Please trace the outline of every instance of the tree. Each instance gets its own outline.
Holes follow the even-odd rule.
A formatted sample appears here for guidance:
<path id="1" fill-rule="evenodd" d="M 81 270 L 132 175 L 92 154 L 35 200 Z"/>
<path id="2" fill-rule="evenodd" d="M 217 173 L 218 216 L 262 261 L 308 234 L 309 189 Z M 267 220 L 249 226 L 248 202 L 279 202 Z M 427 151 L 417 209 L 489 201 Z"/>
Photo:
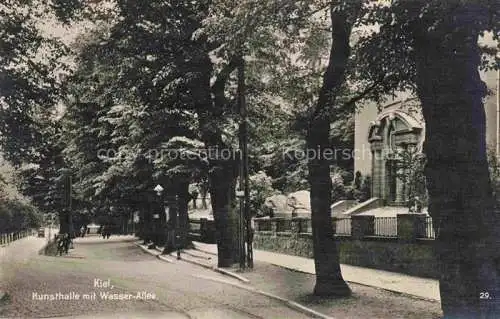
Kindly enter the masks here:
<path id="1" fill-rule="evenodd" d="M 43 143 L 36 117 L 41 115 L 45 116 L 50 115 L 57 99 L 60 83 L 56 75 L 66 67 L 59 59 L 67 53 L 64 44 L 43 34 L 38 27 L 37 22 L 40 18 L 46 18 L 50 12 L 50 8 L 44 5 L 40 6 L 33 6 L 36 1 L 9 1 L 9 4 L 0 4 L 0 27 L 3 31 L 0 53 L 0 72 L 1 136 L 0 142 L 4 153 L 4 157 L 17 167 L 36 161 L 36 153 L 35 146 Z M 46 57 L 40 60 L 41 53 Z"/>
<path id="2" fill-rule="evenodd" d="M 210 58 L 211 44 L 206 37 L 193 40 L 194 33 L 200 25 L 201 21 L 208 11 L 209 5 L 203 1 L 186 3 L 156 1 L 148 2 L 134 1 L 130 2 L 118 1 L 115 8 L 118 15 L 111 18 L 112 26 L 106 47 L 113 50 L 106 55 L 113 56 L 123 62 L 116 84 L 127 89 L 138 98 L 138 102 L 148 108 L 155 110 L 152 114 L 166 109 L 186 111 L 194 110 L 197 114 L 201 133 L 200 137 L 210 150 L 222 150 L 232 148 L 225 140 L 224 125 L 230 108 L 224 97 L 225 85 L 231 72 L 235 67 L 234 61 L 218 73 Z M 212 204 L 218 231 L 222 238 L 219 242 L 220 266 L 228 266 L 235 261 L 231 232 L 232 228 L 227 222 L 234 195 L 235 173 L 234 159 L 220 161 L 222 157 L 216 154 L 210 154 L 210 188 Z M 77 17 L 77 13 L 82 10 L 81 2 L 60 1 L 60 13 L 69 18 Z M 160 145 L 162 136 L 158 133 L 154 139 L 151 135 L 149 148 Z M 210 79 L 215 74 L 218 79 L 212 87 Z M 216 97 L 212 101 L 212 92 Z M 83 6 L 84 12 L 88 7 Z"/>
<path id="3" fill-rule="evenodd" d="M 437 235 L 435 245 L 436 256 L 440 264 L 440 284 L 441 302 L 445 318 L 494 318 L 500 313 L 499 304 L 491 299 L 482 299 L 481 295 L 487 293 L 497 300 L 499 293 L 499 250 L 497 236 L 500 230 L 500 220 L 494 205 L 486 153 L 484 105 L 482 99 L 487 91 L 479 76 L 479 69 L 498 65 L 498 60 L 486 58 L 493 51 L 478 46 L 478 39 L 486 31 L 492 31 L 494 40 L 498 41 L 498 2 L 479 1 L 393 1 L 390 6 L 380 7 L 371 18 L 380 23 L 380 32 L 377 36 L 381 41 L 376 53 L 385 57 L 382 61 L 393 61 L 395 77 L 399 87 L 414 90 L 420 99 L 426 126 L 424 150 L 426 157 L 425 177 L 429 196 L 429 209 Z M 382 63 L 367 68 L 367 72 L 380 72 Z"/>
<path id="4" fill-rule="evenodd" d="M 178 209 L 179 219 L 171 215 L 171 220 L 166 221 L 179 232 L 180 243 L 176 243 L 178 247 L 185 248 L 189 246 L 190 242 L 188 237 L 189 229 L 189 225 L 188 204 L 192 197 L 189 195 L 190 183 L 206 170 L 206 162 L 200 154 L 200 150 L 203 146 L 203 142 L 183 136 L 174 136 L 163 145 L 162 149 L 169 151 L 167 156 L 162 156 L 155 160 L 155 177 L 159 180 L 168 180 L 171 193 L 176 195 L 178 199 Z M 165 246 L 165 252 L 169 253 L 176 248 L 173 242 L 168 242 Z"/>
<path id="5" fill-rule="evenodd" d="M 421 101 L 426 125 L 426 132 L 424 150 L 427 157 L 426 175 L 430 201 L 429 209 L 435 227 L 439 232 L 437 250 L 441 266 L 440 289 L 442 300 L 441 304 L 446 318 L 474 318 L 482 316 L 492 318 L 500 314 L 500 303 L 481 298 L 481 294 L 487 293 L 497 300 L 500 295 L 500 260 L 498 236 L 500 232 L 500 219 L 494 206 L 486 152 L 484 104 L 482 100 L 486 93 L 485 86 L 479 75 L 481 56 L 478 44 L 478 37 L 487 26 L 492 12 L 488 10 L 487 3 L 459 3 L 448 6 L 434 4 L 433 14 L 419 21 L 414 21 L 412 34 L 415 52 L 417 93 Z M 438 9 L 445 9 L 445 16 L 441 19 L 436 19 Z"/>
<path id="6" fill-rule="evenodd" d="M 390 76 L 383 72 L 376 74 L 365 74 L 362 69 L 366 64 L 360 54 L 351 54 L 350 42 L 352 27 L 363 23 L 371 1 L 261 1 L 230 4 L 225 1 L 219 1 L 225 4 L 218 17 L 210 19 L 212 34 L 225 34 L 225 46 L 223 52 L 237 52 L 239 46 L 250 43 L 249 60 L 257 64 L 265 60 L 269 66 L 259 68 L 261 77 L 265 76 L 270 79 L 266 85 L 272 93 L 290 103 L 303 116 L 296 121 L 307 135 L 306 151 L 331 148 L 333 142 L 337 148 L 346 147 L 338 137 L 339 125 L 331 128 L 331 124 L 352 115 L 356 102 L 369 98 L 380 98 L 381 93 L 388 91 L 392 86 L 388 85 Z M 315 259 L 317 268 L 317 294 L 335 294 L 335 285 L 343 286 L 336 293 L 349 293 L 347 287 L 341 278 L 330 219 L 331 190 L 330 167 L 335 161 L 315 158 L 309 161 L 308 169 L 313 217 Z M 329 32 L 332 41 L 329 64 L 323 77 L 323 54 L 329 40 L 325 31 Z M 361 36 L 355 45 L 356 52 L 362 48 L 371 47 L 373 40 L 370 36 Z M 318 16 L 330 7 L 332 24 L 324 21 Z M 272 9 L 271 15 L 264 14 Z"/>
<path id="7" fill-rule="evenodd" d="M 403 183 L 406 195 L 410 205 L 411 205 L 417 196 L 422 206 L 427 206 L 427 194 L 425 174 L 424 170 L 425 164 L 425 157 L 415 148 L 405 148 L 407 149 L 396 150 L 394 157 L 396 161 L 396 177 Z"/>
<path id="8" fill-rule="evenodd" d="M 349 17 L 348 12 L 338 8 L 332 3 L 329 8 L 332 27 L 332 41 L 329 62 L 323 78 L 323 82 L 316 107 L 310 120 L 307 138 L 307 150 L 319 150 L 317 155 L 309 159 L 309 180 L 311 187 L 311 201 L 313 236 L 313 243 L 317 278 L 314 293 L 318 295 L 347 295 L 351 293 L 341 274 L 338 251 L 334 240 L 330 208 L 331 202 L 332 182 L 330 176 L 330 162 L 324 158 L 325 150 L 330 149 L 330 125 L 332 117 L 325 112 L 335 112 L 335 99 L 344 84 L 346 71 L 350 54 L 350 36 L 359 8 L 354 9 L 354 17 Z M 361 3 L 357 2 L 356 5 L 360 7 Z"/>
<path id="9" fill-rule="evenodd" d="M 52 212 L 60 208 L 62 204 L 56 181 L 61 163 L 61 146 L 59 145 L 57 127 L 54 122 L 54 113 L 60 90 L 61 82 L 58 77 L 66 68 L 66 64 L 59 59 L 68 53 L 66 46 L 60 41 L 44 34 L 39 27 L 39 21 L 46 19 L 53 13 L 52 2 L 26 1 L 9 1 L 9 4 L 0 4 L 0 22 L 3 32 L 0 53 L 0 78 L 2 83 L 0 89 L 1 111 L 0 124 L 1 136 L 0 141 L 5 158 L 20 170 L 19 175 L 22 181 L 20 186 L 23 194 L 31 198 L 36 206 L 44 213 Z"/>

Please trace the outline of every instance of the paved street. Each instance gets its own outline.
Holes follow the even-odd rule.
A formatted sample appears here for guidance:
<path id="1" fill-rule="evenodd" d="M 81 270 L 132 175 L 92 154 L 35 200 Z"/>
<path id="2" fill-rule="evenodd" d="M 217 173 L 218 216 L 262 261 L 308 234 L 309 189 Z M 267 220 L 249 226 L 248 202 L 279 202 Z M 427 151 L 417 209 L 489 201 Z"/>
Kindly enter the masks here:
<path id="1" fill-rule="evenodd" d="M 182 318 L 309 318 L 303 314 L 295 311 L 274 300 L 215 280 L 232 281 L 227 277 L 185 262 L 167 263 L 159 260 L 137 248 L 132 237 L 115 236 L 108 240 L 97 237 L 79 239 L 75 240 L 75 248 L 69 256 L 55 257 L 37 255 L 13 264 L 5 281 L 5 289 L 8 293 L 9 301 L 0 306 L 2 318 L 40 318 L 83 315 L 93 318 Z M 112 297 L 122 299 L 111 301 Z"/>

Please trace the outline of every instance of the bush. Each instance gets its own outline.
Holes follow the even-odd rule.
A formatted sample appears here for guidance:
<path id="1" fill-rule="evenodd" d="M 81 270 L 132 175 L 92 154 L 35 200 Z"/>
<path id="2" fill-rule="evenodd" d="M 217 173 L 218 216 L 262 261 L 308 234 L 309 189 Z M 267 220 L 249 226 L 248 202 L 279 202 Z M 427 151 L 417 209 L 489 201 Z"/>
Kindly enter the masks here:
<path id="1" fill-rule="evenodd" d="M 371 198 L 371 177 L 369 176 L 365 176 L 362 180 L 361 185 L 358 192 L 358 197 L 356 198 L 359 202 L 363 202 Z"/>
<path id="2" fill-rule="evenodd" d="M 354 176 L 349 172 L 338 170 L 332 177 L 332 203 L 336 202 L 340 200 L 356 200 L 360 202 L 366 201 L 371 198 L 371 181 L 370 176 L 364 176 L 358 171 Z"/>
<path id="3" fill-rule="evenodd" d="M 346 187 L 344 183 L 344 179 L 341 173 L 337 173 L 333 175 L 332 180 L 332 203 L 334 203 L 340 200 L 346 199 Z"/>
<path id="4" fill-rule="evenodd" d="M 32 228 L 36 228 L 40 226 L 42 218 L 40 213 L 32 206 L 30 204 L 24 203 L 16 199 L 8 199 L 0 204 L 0 233 L 6 233 L 19 231 L 25 229 Z"/>
<path id="5" fill-rule="evenodd" d="M 270 196 L 281 193 L 277 190 L 272 187 L 272 178 L 268 176 L 265 172 L 259 170 L 259 172 L 249 177 L 250 191 L 250 212 L 253 216 L 258 215 L 264 213 L 264 207 L 265 199 Z"/>
<path id="6" fill-rule="evenodd" d="M 10 232 L 10 229 L 12 224 L 11 220 L 12 220 L 11 212 L 5 208 L 3 204 L 0 204 L 0 233 L 6 233 Z"/>

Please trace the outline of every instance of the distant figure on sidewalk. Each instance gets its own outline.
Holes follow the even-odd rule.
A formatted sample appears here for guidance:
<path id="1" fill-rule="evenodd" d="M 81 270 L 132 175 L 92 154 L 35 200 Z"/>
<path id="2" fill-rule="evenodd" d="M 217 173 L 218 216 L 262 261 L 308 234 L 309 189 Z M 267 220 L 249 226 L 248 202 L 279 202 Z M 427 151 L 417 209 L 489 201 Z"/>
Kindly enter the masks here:
<path id="1" fill-rule="evenodd" d="M 80 235 L 81 237 L 85 237 L 85 235 L 86 231 L 85 226 L 82 225 L 81 229 L 80 230 Z"/>
<path id="2" fill-rule="evenodd" d="M 71 243 L 72 242 L 70 237 L 69 234 L 65 233 L 63 234 L 57 235 L 57 252 L 61 257 L 63 253 L 68 254 L 68 253 Z"/>
<path id="3" fill-rule="evenodd" d="M 106 226 L 102 226 L 101 233 L 101 234 L 104 240 L 105 239 L 109 239 L 111 234 L 111 229 L 109 225 L 104 225 Z"/>

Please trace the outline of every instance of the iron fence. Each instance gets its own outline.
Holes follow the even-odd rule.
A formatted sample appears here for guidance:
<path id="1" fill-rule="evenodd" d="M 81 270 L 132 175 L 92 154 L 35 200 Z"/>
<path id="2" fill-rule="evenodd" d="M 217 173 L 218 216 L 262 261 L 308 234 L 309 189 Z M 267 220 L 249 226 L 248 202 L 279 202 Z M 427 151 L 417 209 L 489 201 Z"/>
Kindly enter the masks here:
<path id="1" fill-rule="evenodd" d="M 299 232 L 302 233 L 312 233 L 312 223 L 311 219 L 301 219 L 299 223 Z"/>
<path id="2" fill-rule="evenodd" d="M 312 233 L 312 226 L 311 219 L 307 218 L 293 220 L 291 219 L 277 219 L 259 218 L 254 220 L 256 221 L 258 231 L 273 231 L 273 223 L 276 223 L 275 232 L 288 232 L 297 231 L 300 233 Z M 398 217 L 374 217 L 373 234 L 374 236 L 394 238 L 398 236 Z M 433 229 L 432 218 L 428 216 L 426 216 L 416 224 L 417 237 L 424 239 L 435 239 L 435 230 Z M 351 235 L 352 229 L 351 222 L 351 218 L 339 218 L 332 220 L 334 230 L 336 235 Z M 296 223 L 297 229 L 295 230 L 292 229 L 292 223 Z"/>
<path id="3" fill-rule="evenodd" d="M 351 235 L 351 219 L 349 218 L 343 218 L 341 219 L 334 219 L 333 223 L 335 232 L 335 234 L 340 235 Z"/>
<path id="4" fill-rule="evenodd" d="M 16 232 L 4 233 L 0 234 L 0 245 L 5 245 L 9 244 L 14 241 L 30 236 L 33 236 L 35 232 L 33 229 L 27 229 L 25 230 L 21 230 Z"/>
<path id="5" fill-rule="evenodd" d="M 215 224 L 213 220 L 208 220 L 204 218 L 200 219 L 189 219 L 189 235 L 192 239 L 197 240 L 208 243 L 215 243 Z"/>
<path id="6" fill-rule="evenodd" d="M 290 232 L 291 230 L 291 220 L 289 219 L 278 219 L 274 222 L 276 222 L 276 231 L 279 232 Z"/>
<path id="7" fill-rule="evenodd" d="M 397 237 L 397 218 L 395 217 L 378 217 L 374 218 L 374 235 L 377 236 L 393 237 Z"/>
<path id="8" fill-rule="evenodd" d="M 271 220 L 269 219 L 260 219 L 256 222 L 258 222 L 258 230 L 261 231 L 271 231 L 272 229 Z"/>
<path id="9" fill-rule="evenodd" d="M 428 216 L 426 216 L 424 222 L 419 224 L 419 226 L 418 233 L 420 238 L 432 239 L 436 239 L 435 232 L 432 222 L 432 217 Z"/>

